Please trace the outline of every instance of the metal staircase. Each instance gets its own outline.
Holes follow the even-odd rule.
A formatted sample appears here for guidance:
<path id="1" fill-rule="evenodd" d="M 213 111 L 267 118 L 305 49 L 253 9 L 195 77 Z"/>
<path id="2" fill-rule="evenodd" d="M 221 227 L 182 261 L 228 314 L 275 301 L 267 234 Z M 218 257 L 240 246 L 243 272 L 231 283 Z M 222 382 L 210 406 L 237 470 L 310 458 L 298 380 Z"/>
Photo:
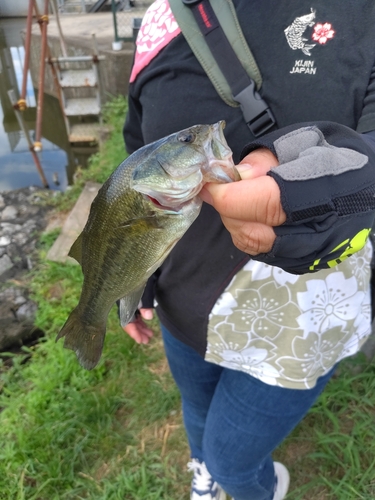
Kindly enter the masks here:
<path id="1" fill-rule="evenodd" d="M 93 38 L 94 51 L 92 56 L 88 55 L 76 56 L 70 57 L 66 55 L 61 57 L 54 58 L 50 58 L 49 62 L 54 65 L 57 74 L 57 78 L 60 89 L 61 104 L 70 143 L 87 143 L 100 142 L 100 134 L 102 127 L 100 72 L 99 70 L 100 62 L 105 56 L 99 56 L 96 45 L 95 34 Z"/>

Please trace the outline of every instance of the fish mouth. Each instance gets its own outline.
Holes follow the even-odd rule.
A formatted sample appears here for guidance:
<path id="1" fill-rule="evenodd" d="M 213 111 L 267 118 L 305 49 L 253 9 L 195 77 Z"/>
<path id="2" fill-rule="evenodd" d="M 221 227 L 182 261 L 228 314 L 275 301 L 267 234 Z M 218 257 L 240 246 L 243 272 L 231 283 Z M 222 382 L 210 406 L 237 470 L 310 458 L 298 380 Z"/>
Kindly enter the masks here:
<path id="1" fill-rule="evenodd" d="M 157 209 L 162 210 L 171 214 L 176 214 L 180 212 L 182 208 L 186 206 L 198 193 L 200 189 L 198 188 L 194 190 L 192 190 L 187 196 L 186 193 L 178 198 L 161 196 L 157 197 L 157 193 L 148 194 L 144 193 L 143 195 L 146 200 L 152 203 L 153 206 Z"/>
<path id="2" fill-rule="evenodd" d="M 209 182 L 226 183 L 239 180 L 239 175 L 234 165 L 232 152 L 227 143 L 224 134 L 225 122 L 223 120 L 211 125 L 211 141 L 208 141 L 205 146 L 205 151 L 207 159 L 207 165 L 202 167 L 204 182 Z"/>
<path id="3" fill-rule="evenodd" d="M 175 212 L 179 211 L 176 209 L 176 207 L 167 206 L 162 204 L 155 198 L 149 195 L 144 195 L 145 199 L 152 203 L 158 209 L 170 212 Z"/>
<path id="4" fill-rule="evenodd" d="M 158 209 L 173 212 L 177 212 L 199 193 L 202 186 L 203 176 L 197 164 L 195 173 L 182 177 L 173 177 L 169 175 L 162 178 L 163 182 L 158 185 L 153 185 L 149 182 L 139 182 L 134 189 L 140 193 Z"/>

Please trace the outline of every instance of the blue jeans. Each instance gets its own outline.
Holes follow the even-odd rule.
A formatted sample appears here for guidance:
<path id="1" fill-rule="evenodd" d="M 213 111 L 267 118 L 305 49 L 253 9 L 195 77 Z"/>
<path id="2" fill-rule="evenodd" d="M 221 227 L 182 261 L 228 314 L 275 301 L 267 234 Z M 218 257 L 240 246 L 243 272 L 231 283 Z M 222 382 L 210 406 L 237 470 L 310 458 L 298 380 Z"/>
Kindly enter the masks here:
<path id="1" fill-rule="evenodd" d="M 272 500 L 275 486 L 274 468 L 271 453 L 296 426 L 314 403 L 333 373 L 334 369 L 319 379 L 317 385 L 311 390 L 297 390 L 268 385 L 245 373 L 226 368 L 207 362 L 191 348 L 175 338 L 162 326 L 165 351 L 173 377 L 181 393 L 184 422 L 192 457 L 204 461 L 211 475 L 226 492 L 237 500 Z"/>

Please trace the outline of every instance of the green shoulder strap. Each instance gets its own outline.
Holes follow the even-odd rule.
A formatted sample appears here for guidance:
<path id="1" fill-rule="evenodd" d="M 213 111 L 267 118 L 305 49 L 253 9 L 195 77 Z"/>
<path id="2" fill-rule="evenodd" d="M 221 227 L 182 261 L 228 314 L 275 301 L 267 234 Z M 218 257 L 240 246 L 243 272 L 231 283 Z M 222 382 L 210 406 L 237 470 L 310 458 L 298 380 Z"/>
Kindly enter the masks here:
<path id="1" fill-rule="evenodd" d="M 238 107 L 239 105 L 233 98 L 230 88 L 223 74 L 219 68 L 195 20 L 190 8 L 184 5 L 181 0 L 169 0 L 170 7 L 177 22 L 183 34 L 190 46 L 193 52 L 207 74 L 219 95 L 227 104 L 233 107 Z M 237 18 L 235 10 L 231 0 L 215 0 L 210 2 L 213 9 L 221 25 L 224 32 L 242 65 L 259 90 L 262 84 L 262 78 L 259 69 L 246 41 Z"/>

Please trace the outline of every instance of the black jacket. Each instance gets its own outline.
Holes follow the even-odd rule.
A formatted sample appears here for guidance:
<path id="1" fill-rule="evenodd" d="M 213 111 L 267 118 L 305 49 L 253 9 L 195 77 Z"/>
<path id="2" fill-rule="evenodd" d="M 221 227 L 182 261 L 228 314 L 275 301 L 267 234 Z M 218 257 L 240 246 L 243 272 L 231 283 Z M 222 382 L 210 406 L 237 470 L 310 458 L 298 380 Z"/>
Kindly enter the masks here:
<path id="1" fill-rule="evenodd" d="M 225 134 L 236 161 L 253 149 L 262 146 L 268 147 L 281 159 L 280 139 L 291 136 L 298 142 L 294 157 L 282 157 L 280 162 L 293 163 L 305 149 L 300 130 L 316 131 L 328 150 L 332 146 L 358 151 L 365 159 L 362 165 L 348 166 L 339 174 L 325 171 L 327 158 L 321 158 L 321 173 L 312 179 L 292 178 L 288 167 L 270 172 L 280 186 L 283 205 L 288 217 L 286 224 L 276 229 L 277 239 L 271 253 L 256 258 L 294 273 L 304 273 L 328 266 L 351 254 L 348 245 L 339 251 L 332 251 L 344 241 L 351 241 L 360 231 L 372 227 L 375 211 L 375 154 L 370 141 L 364 141 L 359 133 L 375 131 L 375 5 L 373 0 L 361 0 L 357 2 L 325 1 L 306 2 L 259 0 L 234 0 L 241 27 L 262 74 L 263 84 L 259 92 L 269 105 L 276 119 L 277 125 L 272 132 L 256 140 L 252 137 L 239 109 L 228 106 L 221 100 L 181 33 L 176 35 L 167 43 L 150 37 L 148 64 L 138 65 L 129 89 L 129 110 L 124 128 L 124 137 L 129 154 L 144 145 L 176 131 L 198 123 L 213 123 L 223 119 L 227 122 Z M 158 314 L 162 322 L 174 335 L 204 354 L 208 316 L 217 299 L 236 273 L 251 258 L 235 248 L 215 209 L 204 204 L 201 214 L 172 252 L 148 285 L 143 306 L 151 306 L 154 292 L 158 305 Z M 315 11 L 314 22 L 299 29 L 302 17 Z"/>

